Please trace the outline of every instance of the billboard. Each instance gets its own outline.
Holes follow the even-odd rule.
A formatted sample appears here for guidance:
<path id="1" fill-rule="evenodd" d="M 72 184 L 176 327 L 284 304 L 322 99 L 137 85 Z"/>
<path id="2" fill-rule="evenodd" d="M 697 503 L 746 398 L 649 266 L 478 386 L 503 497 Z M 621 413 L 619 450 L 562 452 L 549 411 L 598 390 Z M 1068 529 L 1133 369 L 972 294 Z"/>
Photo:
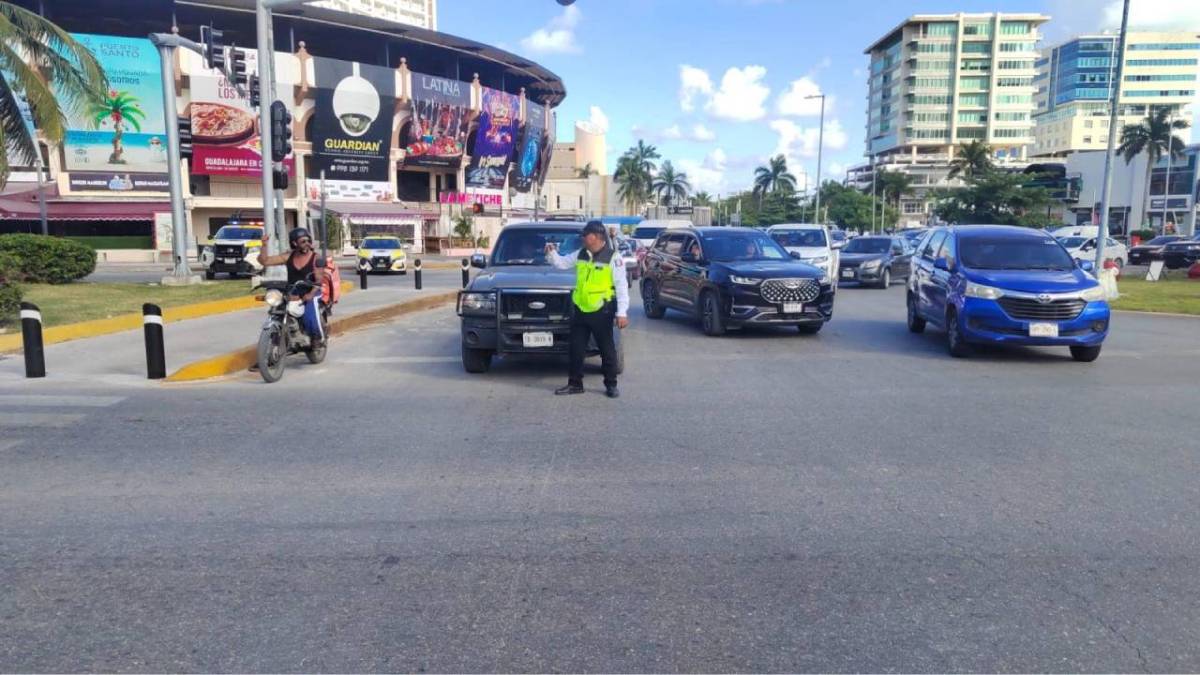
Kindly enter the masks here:
<path id="1" fill-rule="evenodd" d="M 529 192 L 537 178 L 542 152 L 546 138 L 546 123 L 545 108 L 530 101 L 527 105 L 525 122 L 522 128 L 521 139 L 511 177 L 511 186 L 520 192 Z"/>
<path id="2" fill-rule="evenodd" d="M 470 84 L 459 81 L 417 73 L 412 73 L 412 111 L 410 123 L 405 127 L 401 141 L 405 149 L 404 167 L 448 168 L 457 169 L 462 163 L 471 113 Z"/>
<path id="3" fill-rule="evenodd" d="M 395 193 L 388 178 L 396 91 L 396 75 L 394 69 L 324 58 L 314 58 L 314 67 L 317 88 L 312 126 L 312 155 L 307 188 L 310 195 L 319 190 L 321 171 L 325 172 L 327 193 L 330 199 L 360 201 L 391 201 Z"/>
<path id="4" fill-rule="evenodd" d="M 248 97 L 242 97 L 221 71 L 203 68 L 192 74 L 190 83 L 191 101 L 184 114 L 190 117 L 194 148 L 191 172 L 200 175 L 260 178 L 262 171 L 261 138 L 257 113 L 251 106 Z M 248 75 L 258 74 L 257 50 L 238 49 L 245 57 Z M 294 157 L 289 157 L 283 162 L 289 173 L 294 174 Z M 280 98 L 291 108 L 291 96 L 282 94 Z"/>
<path id="5" fill-rule="evenodd" d="M 110 87 L 103 97 L 88 103 L 79 114 L 68 116 L 64 143 L 66 171 L 70 173 L 72 189 L 110 191 L 167 191 L 166 133 L 160 60 L 157 50 L 148 39 L 81 34 L 72 34 L 76 39 L 92 51 L 107 74 Z"/>
<path id="6" fill-rule="evenodd" d="M 519 109 L 519 98 L 515 95 L 483 87 L 481 113 L 470 167 L 466 174 L 466 185 L 492 189 L 503 189 L 518 127 Z"/>

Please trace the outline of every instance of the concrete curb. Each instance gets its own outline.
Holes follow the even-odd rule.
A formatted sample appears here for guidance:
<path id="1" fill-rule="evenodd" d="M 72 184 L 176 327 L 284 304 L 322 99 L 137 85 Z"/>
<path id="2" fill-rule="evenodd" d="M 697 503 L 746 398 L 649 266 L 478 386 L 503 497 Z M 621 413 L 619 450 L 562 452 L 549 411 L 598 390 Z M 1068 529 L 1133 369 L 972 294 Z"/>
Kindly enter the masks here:
<path id="1" fill-rule="evenodd" d="M 1113 313 L 1131 314 L 1143 316 L 1150 316 L 1195 319 L 1200 319 L 1200 315 L 1192 314 L 1158 312 L 1141 310 L 1133 310 L 1111 309 Z"/>
<path id="2" fill-rule="evenodd" d="M 359 329 L 384 323 L 404 315 L 430 309 L 454 301 L 459 293 L 455 290 L 437 293 L 358 313 L 334 321 L 330 326 L 330 336 L 337 336 Z M 241 349 L 185 365 L 168 376 L 166 382 L 190 382 L 210 379 L 245 371 L 257 361 L 257 346 L 253 345 Z"/>
<path id="3" fill-rule="evenodd" d="M 131 313 L 108 318 L 44 328 L 43 339 L 45 345 L 95 337 L 120 332 L 140 329 L 143 324 L 142 313 Z M 242 297 L 163 308 L 163 319 L 165 323 L 170 323 L 254 308 L 262 304 L 253 293 Z M 21 352 L 23 347 L 22 336 L 19 331 L 14 334 L 0 335 L 0 354 Z M 349 293 L 357 288 L 352 282 L 342 281 L 342 293 Z"/>

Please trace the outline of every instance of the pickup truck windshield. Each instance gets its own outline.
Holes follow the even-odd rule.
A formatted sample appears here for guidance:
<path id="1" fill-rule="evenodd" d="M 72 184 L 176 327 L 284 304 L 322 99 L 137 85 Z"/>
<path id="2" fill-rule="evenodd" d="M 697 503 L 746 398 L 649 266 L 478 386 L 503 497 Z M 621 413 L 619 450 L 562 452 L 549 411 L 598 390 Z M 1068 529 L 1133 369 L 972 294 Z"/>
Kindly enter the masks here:
<path id="1" fill-rule="evenodd" d="M 969 268 L 982 269 L 1027 270 L 1055 270 L 1066 271 L 1074 268 L 1074 262 L 1064 249 L 1054 239 L 1012 238 L 960 237 L 959 252 L 962 264 Z"/>
<path id="2" fill-rule="evenodd" d="M 263 233 L 263 229 L 255 228 L 228 226 L 220 228 L 214 238 L 225 240 L 256 240 L 261 239 Z"/>
<path id="3" fill-rule="evenodd" d="M 524 229 L 505 231 L 499 238 L 491 262 L 492 266 L 511 265 L 547 265 L 544 251 L 546 243 L 554 243 L 558 245 L 558 250 L 561 255 L 568 255 L 579 250 L 582 244 L 579 229 L 558 229 L 549 227 L 544 229 Z"/>

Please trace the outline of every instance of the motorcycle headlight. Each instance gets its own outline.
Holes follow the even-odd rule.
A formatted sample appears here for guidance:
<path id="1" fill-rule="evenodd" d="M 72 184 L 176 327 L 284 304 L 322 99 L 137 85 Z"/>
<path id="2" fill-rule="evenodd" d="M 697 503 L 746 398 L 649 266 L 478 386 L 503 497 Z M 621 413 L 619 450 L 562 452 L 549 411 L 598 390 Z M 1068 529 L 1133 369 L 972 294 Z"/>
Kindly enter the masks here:
<path id="1" fill-rule="evenodd" d="M 1080 298 L 1088 302 L 1094 302 L 1106 300 L 1107 296 L 1104 289 L 1098 285 L 1084 291 L 1080 294 Z"/>
<path id="2" fill-rule="evenodd" d="M 264 300 L 269 306 L 273 308 L 277 307 L 284 302 L 284 295 L 279 289 L 269 289 L 264 296 Z"/>
<path id="3" fill-rule="evenodd" d="M 304 303 L 298 300 L 293 300 L 288 302 L 287 309 L 288 314 L 296 318 L 301 318 L 304 314 Z"/>
<path id="4" fill-rule="evenodd" d="M 729 277 L 731 282 L 735 284 L 753 286 L 761 284 L 762 279 L 733 275 L 732 275 Z"/>
<path id="5" fill-rule="evenodd" d="M 1002 297 L 1005 293 L 1000 289 L 972 282 L 968 282 L 965 291 L 966 297 L 992 300 L 996 300 Z"/>
<path id="6" fill-rule="evenodd" d="M 882 264 L 882 260 L 872 260 L 864 263 L 860 266 L 864 270 L 871 270 L 878 269 Z"/>
<path id="7" fill-rule="evenodd" d="M 496 310 L 496 295 L 492 293 L 465 292 L 459 294 L 459 313 L 464 314 L 487 315 L 495 314 Z"/>

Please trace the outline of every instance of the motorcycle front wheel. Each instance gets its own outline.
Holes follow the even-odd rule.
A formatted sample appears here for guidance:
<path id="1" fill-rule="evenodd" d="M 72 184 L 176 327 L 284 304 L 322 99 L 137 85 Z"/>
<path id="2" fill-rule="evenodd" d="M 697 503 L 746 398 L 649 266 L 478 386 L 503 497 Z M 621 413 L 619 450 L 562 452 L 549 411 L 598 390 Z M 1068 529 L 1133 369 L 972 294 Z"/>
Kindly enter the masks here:
<path id="1" fill-rule="evenodd" d="M 279 329 L 265 328 L 260 335 L 257 350 L 257 362 L 259 372 L 265 382 L 270 383 L 276 382 L 283 377 L 286 356 L 288 351 L 286 337 L 283 330 Z"/>

